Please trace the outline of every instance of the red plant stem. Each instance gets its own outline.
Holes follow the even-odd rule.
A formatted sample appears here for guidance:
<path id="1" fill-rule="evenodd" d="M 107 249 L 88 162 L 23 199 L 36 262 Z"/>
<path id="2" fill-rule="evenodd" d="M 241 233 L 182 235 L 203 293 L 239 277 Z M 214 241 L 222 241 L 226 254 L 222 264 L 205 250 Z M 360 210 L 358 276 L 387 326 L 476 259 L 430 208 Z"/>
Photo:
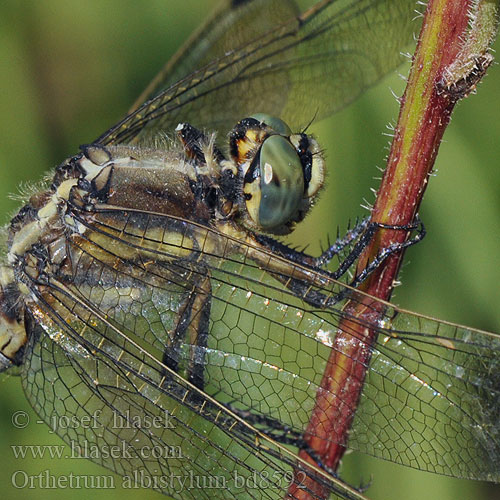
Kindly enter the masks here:
<path id="1" fill-rule="evenodd" d="M 443 90 L 442 83 L 448 81 L 446 69 L 457 59 L 469 21 L 467 13 L 472 6 L 472 0 L 430 0 L 428 5 L 407 86 L 402 101 L 398 122 L 387 165 L 372 213 L 372 221 L 399 226 L 412 223 L 416 215 L 445 130 L 456 101 L 467 93 L 459 95 Z M 346 448 L 349 433 L 361 395 L 371 356 L 371 348 L 377 340 L 377 332 L 365 326 L 367 322 L 375 322 L 383 311 L 383 305 L 366 296 L 362 301 L 358 300 L 347 303 L 344 309 L 347 319 L 342 319 L 316 398 L 316 404 L 304 437 L 307 444 L 328 468 L 336 470 Z M 402 252 L 390 256 L 359 288 L 371 295 L 384 300 L 389 299 L 403 256 Z M 394 243 L 403 243 L 409 236 L 408 231 L 380 229 L 359 260 L 357 269 L 358 273 L 385 248 Z M 321 486 L 310 479 L 302 490 L 295 484 L 290 487 L 288 494 L 290 498 L 307 499 L 312 497 L 307 488 L 320 498 L 328 495 Z M 302 450 L 299 455 L 310 463 L 315 462 L 306 451 Z"/>

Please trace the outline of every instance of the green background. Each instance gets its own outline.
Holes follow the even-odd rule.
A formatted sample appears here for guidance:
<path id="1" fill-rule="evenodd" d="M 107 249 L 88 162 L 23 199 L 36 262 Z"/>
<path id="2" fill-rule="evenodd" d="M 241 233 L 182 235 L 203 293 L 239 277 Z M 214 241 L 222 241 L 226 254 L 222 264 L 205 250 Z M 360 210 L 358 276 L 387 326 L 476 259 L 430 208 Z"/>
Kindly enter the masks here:
<path id="1" fill-rule="evenodd" d="M 1 0 L 0 11 L 0 210 L 2 223 L 6 223 L 18 204 L 7 197 L 8 193 L 17 193 L 20 184 L 40 179 L 42 173 L 78 151 L 78 145 L 90 142 L 121 117 L 150 79 L 217 2 L 205 0 L 149 0 L 145 3 L 130 0 L 82 1 L 52 0 Z M 500 188 L 499 156 L 500 68 L 494 65 L 476 94 L 459 104 L 448 129 L 420 212 L 429 233 L 424 242 L 409 251 L 400 277 L 403 283 L 392 297 L 400 306 L 452 321 L 500 332 L 499 284 Z M 389 89 L 401 95 L 403 81 L 394 73 L 353 105 L 327 120 L 310 127 L 327 152 L 328 184 L 318 205 L 293 236 L 294 243 L 310 243 L 309 251 L 316 254 L 328 235 L 335 236 L 337 226 L 344 230 L 348 219 L 368 214 L 360 205 L 375 199 L 369 188 L 376 188 L 389 141 L 387 124 L 396 121 L 398 106 Z M 54 475 L 81 474 L 107 474 L 104 470 L 84 460 L 16 460 L 9 445 L 61 443 L 43 424 L 37 424 L 15 376 L 0 378 L 0 485 L 2 498 L 87 498 L 88 490 L 18 490 L 11 486 L 12 473 L 19 470 L 32 475 L 49 468 Z M 372 482 L 367 494 L 374 499 L 491 499 L 500 497 L 500 486 L 457 480 L 412 470 L 353 453 L 346 457 L 341 473 L 355 484 Z M 91 491 L 93 498 L 162 498 L 150 491 L 112 489 Z M 15 429 L 10 418 L 18 410 L 30 412 L 31 420 L 26 429 Z M 408 63 L 398 70 L 406 74 Z"/>

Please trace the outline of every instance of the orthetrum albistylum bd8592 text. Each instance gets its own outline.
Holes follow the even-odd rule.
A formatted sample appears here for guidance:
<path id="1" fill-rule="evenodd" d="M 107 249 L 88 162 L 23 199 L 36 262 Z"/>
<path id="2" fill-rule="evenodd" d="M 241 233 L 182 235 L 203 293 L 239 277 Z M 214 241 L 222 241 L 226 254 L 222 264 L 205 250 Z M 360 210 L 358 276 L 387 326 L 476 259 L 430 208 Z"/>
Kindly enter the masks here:
<path id="1" fill-rule="evenodd" d="M 220 155 L 207 144 L 199 150 L 191 143 L 185 152 L 175 138 L 175 129 L 180 122 L 218 133 L 218 146 L 229 159 L 225 135 L 242 118 L 261 111 L 278 115 L 296 128 L 326 110 L 325 101 L 339 107 L 355 93 L 393 67 L 403 41 L 395 41 L 394 52 L 386 49 L 373 73 L 358 73 L 364 67 L 356 58 L 337 49 L 338 66 L 347 80 L 337 79 L 335 88 L 318 88 L 319 101 L 303 92 L 317 80 L 315 71 L 323 71 L 335 50 L 322 54 L 319 49 L 336 40 L 334 26 L 327 25 L 331 11 L 324 11 L 303 26 L 298 37 L 314 32 L 322 43 L 309 50 L 304 42 L 273 57 L 273 46 L 259 36 L 254 49 L 246 48 L 236 66 L 222 66 L 234 56 L 217 61 L 213 77 L 208 69 L 190 78 L 209 78 L 181 95 L 181 102 L 172 94 L 172 107 L 152 121 L 153 129 L 138 121 L 125 126 L 125 137 L 98 140 L 101 147 L 85 148 L 84 155 L 59 169 L 52 195 L 34 196 L 14 225 L 12 242 L 9 265 L 4 281 L 5 296 L 23 298 L 6 302 L 17 314 L 26 302 L 27 316 L 16 315 L 23 323 L 16 333 L 28 325 L 30 346 L 16 357 L 13 341 L 5 342 L 4 355 L 22 366 L 30 400 L 49 422 L 58 422 L 57 415 L 75 415 L 80 420 L 102 409 L 98 427 L 80 434 L 57 429 L 71 444 L 98 443 L 101 448 L 132 442 L 140 454 L 108 462 L 102 453 L 95 458 L 125 475 L 138 470 L 161 479 L 173 475 L 226 478 L 229 491 L 238 486 L 236 480 L 257 469 L 269 483 L 260 491 L 250 487 L 249 497 L 280 497 L 294 461 L 281 445 L 295 453 L 314 398 L 341 306 L 323 298 L 334 297 L 342 288 L 306 259 L 281 260 L 279 247 L 271 246 L 273 260 L 269 260 L 269 240 L 257 239 L 240 225 L 256 230 L 263 217 L 258 212 L 243 220 L 247 200 L 230 198 L 238 191 L 236 183 L 223 180 L 234 168 L 223 169 Z M 354 448 L 429 470 L 464 476 L 486 476 L 488 457 L 466 460 L 467 438 L 484 454 L 496 452 L 477 443 L 492 416 L 475 410 L 487 379 L 479 376 L 496 368 L 495 341 L 407 315 L 399 315 L 393 322 L 387 321 L 374 355 L 365 391 L 348 444 Z M 346 23 L 352 27 L 350 43 L 370 45 L 369 30 L 401 27 L 405 40 L 412 30 L 396 10 L 385 19 L 384 3 L 353 2 Z M 399 383 L 405 405 L 414 416 L 413 427 L 420 430 L 419 411 L 426 416 L 423 406 L 445 418 L 421 433 L 434 451 L 413 462 L 401 447 L 416 448 L 403 439 L 383 438 L 381 431 L 396 428 L 395 420 L 412 421 L 401 410 L 402 399 L 389 388 Z M 201 46 L 169 72 L 171 83 L 226 51 L 225 41 L 204 53 Z M 295 14 L 287 2 L 250 2 L 239 9 L 259 8 L 259 15 L 273 25 Z M 231 36 L 226 42 L 245 44 L 264 27 L 230 20 L 239 37 Z M 462 441 L 445 461 L 434 447 L 454 429 Z M 156 460 L 143 456 L 147 447 L 159 444 L 181 449 L 181 454 Z M 163 434 L 147 425 L 160 413 L 172 415 Z M 137 131 L 146 145 L 132 151 L 113 147 L 131 140 Z M 277 127 L 261 132 L 285 144 Z M 210 400 L 175 374 L 190 380 L 216 400 Z M 460 393 L 471 394 L 466 409 L 457 406 Z M 133 432 L 114 418 L 126 417 L 138 428 Z M 307 300 L 298 299 L 311 284 L 318 288 Z M 286 65 L 290 52 L 304 72 Z M 177 496 L 199 498 L 203 493 L 186 490 Z M 375 417 L 369 412 L 374 405 L 386 408 Z M 246 179 L 242 191 L 248 195 L 253 183 Z M 292 210 L 284 219 L 301 217 Z M 262 163 L 261 179 L 269 172 Z M 168 147 L 178 156 L 162 153 Z M 381 400 L 394 397 L 392 406 Z M 13 275 L 19 287 L 9 285 Z M 272 36 L 287 41 L 275 30 Z M 141 161 L 151 168 L 136 168 Z M 109 233 L 111 220 L 117 231 Z M 260 8 L 272 8 L 267 16 Z M 296 136 L 290 143 L 301 146 Z M 418 408 L 408 400 L 411 393 Z M 170 134 L 172 142 L 159 136 Z M 190 200 L 199 200 L 202 210 Z M 154 205 L 159 197 L 165 205 Z"/>

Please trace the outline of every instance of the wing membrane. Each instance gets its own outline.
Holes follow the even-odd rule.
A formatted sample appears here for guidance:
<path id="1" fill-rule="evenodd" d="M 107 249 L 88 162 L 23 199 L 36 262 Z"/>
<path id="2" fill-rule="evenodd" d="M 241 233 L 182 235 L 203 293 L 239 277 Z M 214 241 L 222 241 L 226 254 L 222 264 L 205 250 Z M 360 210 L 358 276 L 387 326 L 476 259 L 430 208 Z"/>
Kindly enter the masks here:
<path id="1" fill-rule="evenodd" d="M 206 63 L 201 69 L 187 66 L 195 71 L 174 84 L 169 75 L 161 75 L 154 82 L 151 92 L 160 92 L 153 96 L 146 92 L 148 100 L 95 142 L 106 144 L 133 142 L 152 142 L 159 132 L 170 133 L 179 122 L 190 122 L 195 126 L 217 131 L 222 136 L 230 130 L 239 119 L 257 112 L 264 112 L 280 117 L 296 129 L 315 118 L 321 118 L 341 108 L 354 99 L 364 90 L 401 63 L 401 51 L 412 42 L 414 10 L 413 2 L 388 0 L 332 1 L 323 2 L 323 8 L 314 7 L 300 16 L 284 21 L 267 32 L 267 22 L 260 31 L 254 23 L 235 22 L 224 36 L 209 39 L 213 46 L 203 51 L 196 45 L 200 42 L 195 38 L 193 52 L 200 53 L 200 58 L 194 58 L 191 64 Z M 243 20 L 247 19 L 247 11 L 262 7 L 266 2 L 245 2 L 238 12 Z M 237 48 L 221 51 L 227 42 L 235 40 L 250 40 Z M 175 78 L 182 67 L 176 63 L 170 68 Z M 271 2 L 272 11 L 282 2 Z M 287 2 L 282 5 L 288 10 L 291 3 Z"/>
<path id="2" fill-rule="evenodd" d="M 48 315 L 56 325 L 46 325 L 37 357 L 50 364 L 58 384 L 69 379 L 53 356 L 63 357 L 66 366 L 86 382 L 80 406 L 86 397 L 107 405 L 108 419 L 115 413 L 122 414 L 129 405 L 147 415 L 173 414 L 180 417 L 173 436 L 164 428 L 154 442 L 186 445 L 187 461 L 152 463 L 165 474 L 169 471 L 186 471 L 202 454 L 210 456 L 195 465 L 211 472 L 220 461 L 228 474 L 277 473 L 291 472 L 294 459 L 272 444 L 258 445 L 263 433 L 285 442 L 287 436 L 301 436 L 306 429 L 325 367 L 337 334 L 342 333 L 348 345 L 355 331 L 337 331 L 343 314 L 339 294 L 366 303 L 366 296 L 330 279 L 326 272 L 303 267 L 220 231 L 170 216 L 107 207 L 104 211 L 72 214 L 87 230 L 70 238 L 71 270 L 66 269 L 42 294 L 45 309 L 39 320 Z M 336 407 L 347 405 L 356 418 L 346 446 L 409 466 L 459 477 L 498 480 L 498 416 L 500 340 L 498 336 L 424 317 L 387 305 L 383 319 L 375 326 L 379 334 L 376 346 L 365 346 L 371 350 L 371 360 L 359 408 L 339 394 L 331 395 Z M 209 276 L 211 308 L 207 345 L 199 345 L 188 342 L 171 343 L 179 308 L 190 294 L 208 294 L 200 284 L 203 276 Z M 197 391 L 162 363 L 163 350 L 170 347 L 183 365 L 194 354 L 204 367 L 204 392 Z M 38 410 L 48 404 L 35 400 L 43 393 L 37 385 L 40 362 L 32 358 L 26 378 L 27 392 Z M 137 462 L 122 460 L 115 470 L 135 470 Z M 233 413 L 248 417 L 251 426 L 242 428 Z M 77 401 L 58 410 L 79 412 Z M 254 454 L 249 470 L 241 467 Z M 144 439 L 152 439 L 147 428 Z M 106 436 L 106 443 L 118 439 Z M 270 421 L 279 424 L 273 431 Z M 372 297 L 374 307 L 381 305 Z"/>
<path id="3" fill-rule="evenodd" d="M 27 396 L 36 403 L 35 408 L 48 422 L 56 416 L 74 415 L 78 419 L 93 419 L 94 426 L 76 433 L 63 429 L 54 429 L 70 444 L 73 451 L 117 472 L 129 485 L 157 489 L 175 498 L 232 498 L 282 498 L 293 479 L 292 468 L 300 467 L 290 453 L 286 453 L 267 438 L 264 446 L 258 442 L 259 434 L 243 425 L 220 406 L 214 405 L 209 398 L 199 395 L 181 378 L 172 374 L 130 341 L 123 342 L 123 333 L 112 327 L 113 321 L 103 321 L 79 300 L 53 283 L 43 298 L 45 313 L 49 313 L 51 319 L 42 321 L 38 334 L 33 336 L 28 355 L 30 363 L 24 366 L 23 381 Z M 334 491 L 343 491 L 341 483 L 333 478 L 329 480 L 307 470 L 308 474 Z M 262 479 L 263 487 L 247 487 L 256 472 Z M 57 341 L 48 334 L 48 330 L 57 330 L 59 337 Z M 363 498 L 359 495 L 346 498 Z M 68 312 L 71 319 L 68 327 Z"/>
<path id="4" fill-rule="evenodd" d="M 156 229 L 165 218 L 146 217 L 117 219 L 114 227 L 108 223 L 114 220 L 107 212 L 87 238 L 76 238 L 71 244 L 71 278 L 66 269 L 43 285 L 34 282 L 33 289 L 39 305 L 32 308 L 30 344 L 24 364 L 23 381 L 26 393 L 41 417 L 49 421 L 56 415 L 74 415 L 76 419 L 91 418 L 98 414 L 94 427 L 73 431 L 66 428 L 54 429 L 76 450 L 81 449 L 85 455 L 141 486 L 158 489 L 176 498 L 212 498 L 215 490 L 218 498 L 282 498 L 297 473 L 310 475 L 333 492 L 342 492 L 345 498 L 364 498 L 336 479 L 304 467 L 293 454 L 232 414 L 226 407 L 192 386 L 162 363 L 162 346 L 167 345 L 172 316 L 181 299 L 175 293 L 184 293 L 197 283 L 196 273 L 205 270 L 188 259 L 184 266 L 179 261 L 179 247 L 169 248 L 158 238 Z M 142 238 L 141 246 L 128 252 L 128 259 L 123 258 L 123 245 L 133 248 L 133 238 Z M 188 241 L 194 228 L 187 227 L 182 241 Z M 144 252 L 145 240 L 159 247 Z M 258 486 L 251 486 L 255 473 L 260 479 Z M 208 390 L 216 388 L 211 374 Z M 154 253 L 156 263 L 144 258 Z M 190 485 L 175 483 L 181 477 Z M 119 256 L 122 266 L 112 259 Z M 103 242 L 112 250 L 106 252 Z M 113 460 L 108 459 L 113 449 Z"/>
<path id="5" fill-rule="evenodd" d="M 167 63 L 139 97 L 129 111 L 134 111 L 144 103 L 184 78 L 236 48 L 251 42 L 257 37 L 281 25 L 284 21 L 298 16 L 300 12 L 294 0 L 255 0 L 240 2 L 225 0 L 208 21 L 188 39 L 184 45 Z"/>

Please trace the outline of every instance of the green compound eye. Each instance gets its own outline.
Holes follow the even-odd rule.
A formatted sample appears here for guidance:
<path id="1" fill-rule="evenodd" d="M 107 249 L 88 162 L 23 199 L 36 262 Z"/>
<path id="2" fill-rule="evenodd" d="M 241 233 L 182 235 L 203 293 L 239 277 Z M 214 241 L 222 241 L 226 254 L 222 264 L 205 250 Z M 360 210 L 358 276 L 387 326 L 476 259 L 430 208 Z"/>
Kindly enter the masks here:
<path id="1" fill-rule="evenodd" d="M 267 125 L 273 129 L 277 134 L 285 136 L 291 136 L 292 132 L 288 125 L 280 119 L 272 116 L 265 113 L 257 113 L 251 116 L 251 117 Z"/>
<path id="2" fill-rule="evenodd" d="M 263 113 L 258 113 L 239 121 L 230 135 L 230 152 L 232 159 L 239 168 L 243 183 L 242 187 L 241 208 L 242 219 L 247 227 L 256 231 L 260 230 L 275 234 L 289 234 L 297 223 L 303 219 L 314 202 L 323 184 L 324 174 L 324 158 L 316 140 L 304 133 L 292 134 L 287 124 L 280 119 Z"/>
<path id="3" fill-rule="evenodd" d="M 253 201 L 259 205 L 252 210 L 248 209 L 258 217 L 253 219 L 265 230 L 271 230 L 288 222 L 296 215 L 301 205 L 304 194 L 304 177 L 302 165 L 295 149 L 288 139 L 278 134 L 267 138 L 261 146 L 259 166 L 260 174 L 259 184 L 260 190 L 260 198 L 249 200 L 247 205 Z"/>

